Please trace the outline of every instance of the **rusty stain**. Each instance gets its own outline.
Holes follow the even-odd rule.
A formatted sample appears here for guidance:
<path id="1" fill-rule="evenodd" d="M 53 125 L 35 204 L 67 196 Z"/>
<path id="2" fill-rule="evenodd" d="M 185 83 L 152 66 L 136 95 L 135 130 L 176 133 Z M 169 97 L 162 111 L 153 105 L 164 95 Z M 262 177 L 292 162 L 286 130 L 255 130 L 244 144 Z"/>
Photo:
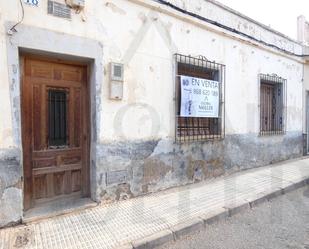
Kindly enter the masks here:
<path id="1" fill-rule="evenodd" d="M 150 183 L 160 181 L 158 180 L 163 179 L 166 174 L 172 170 L 172 167 L 157 159 L 147 159 L 144 164 L 144 169 L 143 182 L 146 183 Z"/>
<path id="2" fill-rule="evenodd" d="M 127 183 L 123 183 L 113 187 L 113 188 L 107 191 L 108 190 L 102 190 L 100 193 L 100 197 L 101 203 L 106 204 L 112 203 L 115 201 L 117 201 L 126 200 L 134 197 L 133 193 L 131 191 L 131 185 Z"/>
<path id="3" fill-rule="evenodd" d="M 224 172 L 224 167 L 223 162 L 219 158 L 206 161 L 207 160 L 193 160 L 191 156 L 189 158 L 189 165 L 187 169 L 187 176 L 189 180 L 194 181 L 198 181 L 213 177 L 217 177 L 223 175 L 225 171 Z M 200 172 L 204 175 L 198 176 L 196 172 Z"/>
<path id="4" fill-rule="evenodd" d="M 148 191 L 148 184 L 144 184 L 146 185 L 142 185 L 142 192 L 144 193 L 148 193 L 149 189 Z"/>
<path id="5" fill-rule="evenodd" d="M 118 187 L 116 191 L 116 200 L 124 200 L 129 199 L 134 197 L 133 193 L 131 191 L 130 186 L 131 188 L 130 184 L 126 183 L 118 185 Z"/>

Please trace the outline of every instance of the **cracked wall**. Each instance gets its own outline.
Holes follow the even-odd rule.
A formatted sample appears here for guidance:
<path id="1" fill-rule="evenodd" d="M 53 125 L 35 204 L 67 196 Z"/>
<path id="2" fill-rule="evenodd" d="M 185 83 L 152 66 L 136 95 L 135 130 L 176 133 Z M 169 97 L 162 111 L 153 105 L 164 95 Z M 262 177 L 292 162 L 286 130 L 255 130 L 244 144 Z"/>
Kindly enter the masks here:
<path id="1" fill-rule="evenodd" d="M 285 137 L 279 136 L 271 140 L 264 137 L 259 137 L 254 134 L 248 135 L 228 135 L 223 141 L 203 142 L 198 142 L 190 144 L 176 144 L 171 140 L 163 140 L 134 143 L 104 144 L 99 145 L 98 156 L 100 159 L 97 166 L 99 179 L 97 189 L 98 198 L 103 202 L 108 202 L 130 198 L 149 193 L 173 187 L 212 179 L 239 171 L 271 164 L 285 160 L 300 157 L 302 154 L 302 132 L 288 132 Z M 127 179 L 108 184 L 105 178 L 107 172 L 113 174 L 114 168 L 125 173 Z"/>
<path id="2" fill-rule="evenodd" d="M 299 59 L 219 30 L 208 24 L 186 16 L 180 15 L 165 7 L 156 5 L 154 0 L 115 0 L 103 1 L 87 0 L 83 19 L 79 14 L 72 13 L 72 21 L 46 15 L 47 1 L 41 1 L 39 7 L 25 6 L 25 17 L 22 24 L 17 27 L 18 32 L 11 37 L 7 35 L 7 29 L 18 21 L 19 9 L 18 1 L 0 2 L 0 53 L 4 55 L 0 59 L 0 226 L 18 222 L 22 217 L 22 184 L 20 98 L 19 64 L 18 57 L 19 49 L 37 50 L 47 54 L 52 53 L 62 58 L 86 58 L 92 61 L 90 80 L 92 85 L 91 114 L 92 125 L 91 162 L 91 196 L 93 200 L 107 202 L 126 199 L 172 187 L 211 179 L 234 172 L 300 156 L 302 152 L 302 107 L 303 61 Z M 175 67 L 173 55 L 177 52 L 186 55 L 196 56 L 203 55 L 209 60 L 226 65 L 225 139 L 221 141 L 174 144 L 175 128 L 175 110 L 174 93 Z M 259 86 L 258 77 L 260 73 L 277 75 L 287 79 L 287 134 L 278 136 L 259 137 Z M 174 0 L 175 4 L 258 38 L 262 38 L 292 52 L 300 53 L 302 49 L 301 45 L 282 35 L 211 1 Z M 119 62 L 125 65 L 124 98 L 120 101 L 109 100 L 109 62 Z M 44 24 L 37 20 L 45 20 Z"/>
<path id="3" fill-rule="evenodd" d="M 0 150 L 0 227 L 7 225 L 19 223 L 21 219 L 22 215 L 22 172 L 19 157 L 19 151 L 14 150 Z"/>

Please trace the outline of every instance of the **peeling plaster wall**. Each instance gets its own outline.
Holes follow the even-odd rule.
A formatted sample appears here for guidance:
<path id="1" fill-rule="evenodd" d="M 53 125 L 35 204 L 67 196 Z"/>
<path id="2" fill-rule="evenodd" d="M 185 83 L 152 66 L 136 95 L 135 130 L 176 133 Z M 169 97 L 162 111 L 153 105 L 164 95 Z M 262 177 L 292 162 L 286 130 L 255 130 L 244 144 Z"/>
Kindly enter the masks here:
<path id="1" fill-rule="evenodd" d="M 137 142 L 133 143 L 127 142 L 108 144 L 102 144 L 98 146 L 97 150 L 100 157 L 98 161 L 98 184 L 97 193 L 102 201 L 107 202 L 117 200 L 121 200 L 148 193 L 153 192 L 172 187 L 201 181 L 229 174 L 236 171 L 262 166 L 266 164 L 270 164 L 288 159 L 299 157 L 302 152 L 302 136 L 301 132 L 291 132 L 283 136 L 277 136 L 270 140 L 265 137 L 261 138 L 253 134 L 239 135 L 228 135 L 223 141 L 207 142 L 200 142 L 188 144 L 176 144 L 169 140 L 163 140 L 144 142 Z M 127 177 L 125 181 L 117 182 L 110 184 L 106 178 L 110 174 L 120 170 L 125 170 Z"/>
<path id="2" fill-rule="evenodd" d="M 171 187 L 200 181 L 248 168 L 256 167 L 283 160 L 300 156 L 302 152 L 302 98 L 303 60 L 270 49 L 171 10 L 149 0 L 114 0 L 104 1 L 86 0 L 85 21 L 77 14 L 72 13 L 72 20 L 67 20 L 47 15 L 47 1 L 40 1 L 40 7 L 25 6 L 25 17 L 21 26 L 17 27 L 17 33 L 12 37 L 6 36 L 6 24 L 18 21 L 21 16 L 19 1 L 0 1 L 0 55 L 0 93 L 0 227 L 20 220 L 22 216 L 22 176 L 19 95 L 18 63 L 9 51 L 20 46 L 55 53 L 86 57 L 91 51 L 91 58 L 96 57 L 96 63 L 91 76 L 94 83 L 92 106 L 92 123 L 91 168 L 92 198 L 97 201 L 111 201 L 129 198 Z M 176 52 L 191 56 L 204 55 L 207 59 L 226 65 L 226 138 L 222 141 L 185 144 L 181 145 L 174 143 L 175 126 L 174 93 L 174 71 L 173 56 Z M 259 86 L 258 73 L 275 74 L 287 79 L 287 134 L 281 136 L 259 137 Z M 292 52 L 301 53 L 302 49 L 301 45 L 253 21 L 223 7 L 212 1 L 175 1 L 174 3 L 189 10 L 264 40 Z M 124 98 L 120 101 L 109 100 L 109 62 L 122 62 L 125 66 Z M 85 51 L 86 44 L 101 44 L 101 46 L 90 45 L 91 49 Z M 16 210 L 13 215 L 8 211 L 12 208 Z"/>
<path id="3" fill-rule="evenodd" d="M 0 227 L 11 224 L 15 224 L 20 222 L 21 218 L 22 210 L 22 183 L 21 178 L 22 172 L 19 155 L 19 151 L 11 149 L 0 149 Z"/>

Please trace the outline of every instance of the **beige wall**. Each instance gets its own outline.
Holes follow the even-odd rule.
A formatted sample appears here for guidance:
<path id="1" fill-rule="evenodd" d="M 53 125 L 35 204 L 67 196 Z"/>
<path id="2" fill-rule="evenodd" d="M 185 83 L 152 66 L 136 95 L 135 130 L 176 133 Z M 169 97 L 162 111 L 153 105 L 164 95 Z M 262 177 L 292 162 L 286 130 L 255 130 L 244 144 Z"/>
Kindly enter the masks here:
<path id="1" fill-rule="evenodd" d="M 153 138 L 174 138 L 174 106 L 173 97 L 174 93 L 173 82 L 174 78 L 173 55 L 176 51 L 185 55 L 205 55 L 209 60 L 226 64 L 226 134 L 258 133 L 259 125 L 258 98 L 259 100 L 258 73 L 275 74 L 287 79 L 287 100 L 288 108 L 287 131 L 302 131 L 302 89 L 303 67 L 302 60 L 254 42 L 235 34 L 230 33 L 172 10 L 164 6 L 160 6 L 162 14 L 155 11 L 159 5 L 152 1 L 124 0 L 97 1 L 93 0 L 86 0 L 85 22 L 80 14 L 72 14 L 72 20 L 67 20 L 52 16 L 47 14 L 47 1 L 40 1 L 40 7 L 25 6 L 25 16 L 23 24 L 96 40 L 101 42 L 104 48 L 103 59 L 105 74 L 102 83 L 103 89 L 101 98 L 102 106 L 99 141 L 104 142 L 120 140 L 145 140 Z M 7 148 L 13 146 L 17 146 L 12 139 L 12 113 L 10 97 L 8 71 L 6 45 L 7 36 L 4 27 L 4 22 L 20 20 L 21 12 L 18 1 L 0 1 L 0 25 L 1 31 L 0 44 L 0 148 Z M 188 1 L 175 1 L 179 5 L 184 4 L 190 9 L 196 10 L 200 14 L 209 15 L 214 19 L 224 16 L 222 21 L 226 24 L 270 42 L 272 41 L 279 46 L 292 52 L 300 53 L 302 46 L 252 21 L 206 1 L 197 1 L 190 5 Z M 109 100 L 108 95 L 108 65 L 111 61 L 125 63 L 124 99 L 120 101 Z M 63 46 L 74 46 L 74 44 L 63 44 Z M 51 48 L 54 40 L 49 40 Z"/>

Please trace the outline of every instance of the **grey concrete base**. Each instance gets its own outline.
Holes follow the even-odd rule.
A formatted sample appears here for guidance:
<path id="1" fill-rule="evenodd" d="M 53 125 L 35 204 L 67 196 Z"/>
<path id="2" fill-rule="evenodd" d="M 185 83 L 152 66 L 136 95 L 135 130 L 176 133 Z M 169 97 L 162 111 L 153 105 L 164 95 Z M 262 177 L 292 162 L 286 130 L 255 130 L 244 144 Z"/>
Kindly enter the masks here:
<path id="1" fill-rule="evenodd" d="M 0 149 L 0 227 L 14 225 L 20 223 L 22 215 L 22 168 L 19 157 L 20 151 L 17 149 Z"/>
<path id="2" fill-rule="evenodd" d="M 284 194 L 305 186 L 305 185 L 309 185 L 309 179 L 305 179 L 300 182 L 292 183 L 288 186 L 282 189 L 278 189 L 271 193 L 266 193 L 257 195 L 255 199 L 247 200 L 244 202 L 241 201 L 237 203 L 231 204 L 215 212 L 202 215 L 197 218 L 194 218 L 184 223 L 177 224 L 169 229 L 160 232 L 152 235 L 143 239 L 138 240 L 126 245 L 122 247 L 116 247 L 122 249 L 149 249 L 157 247 L 173 240 L 176 241 L 182 237 L 203 229 L 207 229 L 207 225 L 208 226 L 214 223 L 250 209 L 257 205 L 270 200 Z"/>
<path id="3" fill-rule="evenodd" d="M 166 189 L 172 188 L 211 179 L 241 171 L 259 167 L 301 157 L 302 155 L 302 134 L 299 132 L 289 132 L 283 136 L 269 137 L 262 137 L 257 134 L 241 134 L 227 135 L 223 140 L 210 142 L 176 143 L 170 139 L 163 139 L 159 140 L 123 142 L 100 144 L 96 146 L 97 155 L 96 176 L 96 200 L 108 203 L 112 201 L 124 200 L 160 191 Z"/>

